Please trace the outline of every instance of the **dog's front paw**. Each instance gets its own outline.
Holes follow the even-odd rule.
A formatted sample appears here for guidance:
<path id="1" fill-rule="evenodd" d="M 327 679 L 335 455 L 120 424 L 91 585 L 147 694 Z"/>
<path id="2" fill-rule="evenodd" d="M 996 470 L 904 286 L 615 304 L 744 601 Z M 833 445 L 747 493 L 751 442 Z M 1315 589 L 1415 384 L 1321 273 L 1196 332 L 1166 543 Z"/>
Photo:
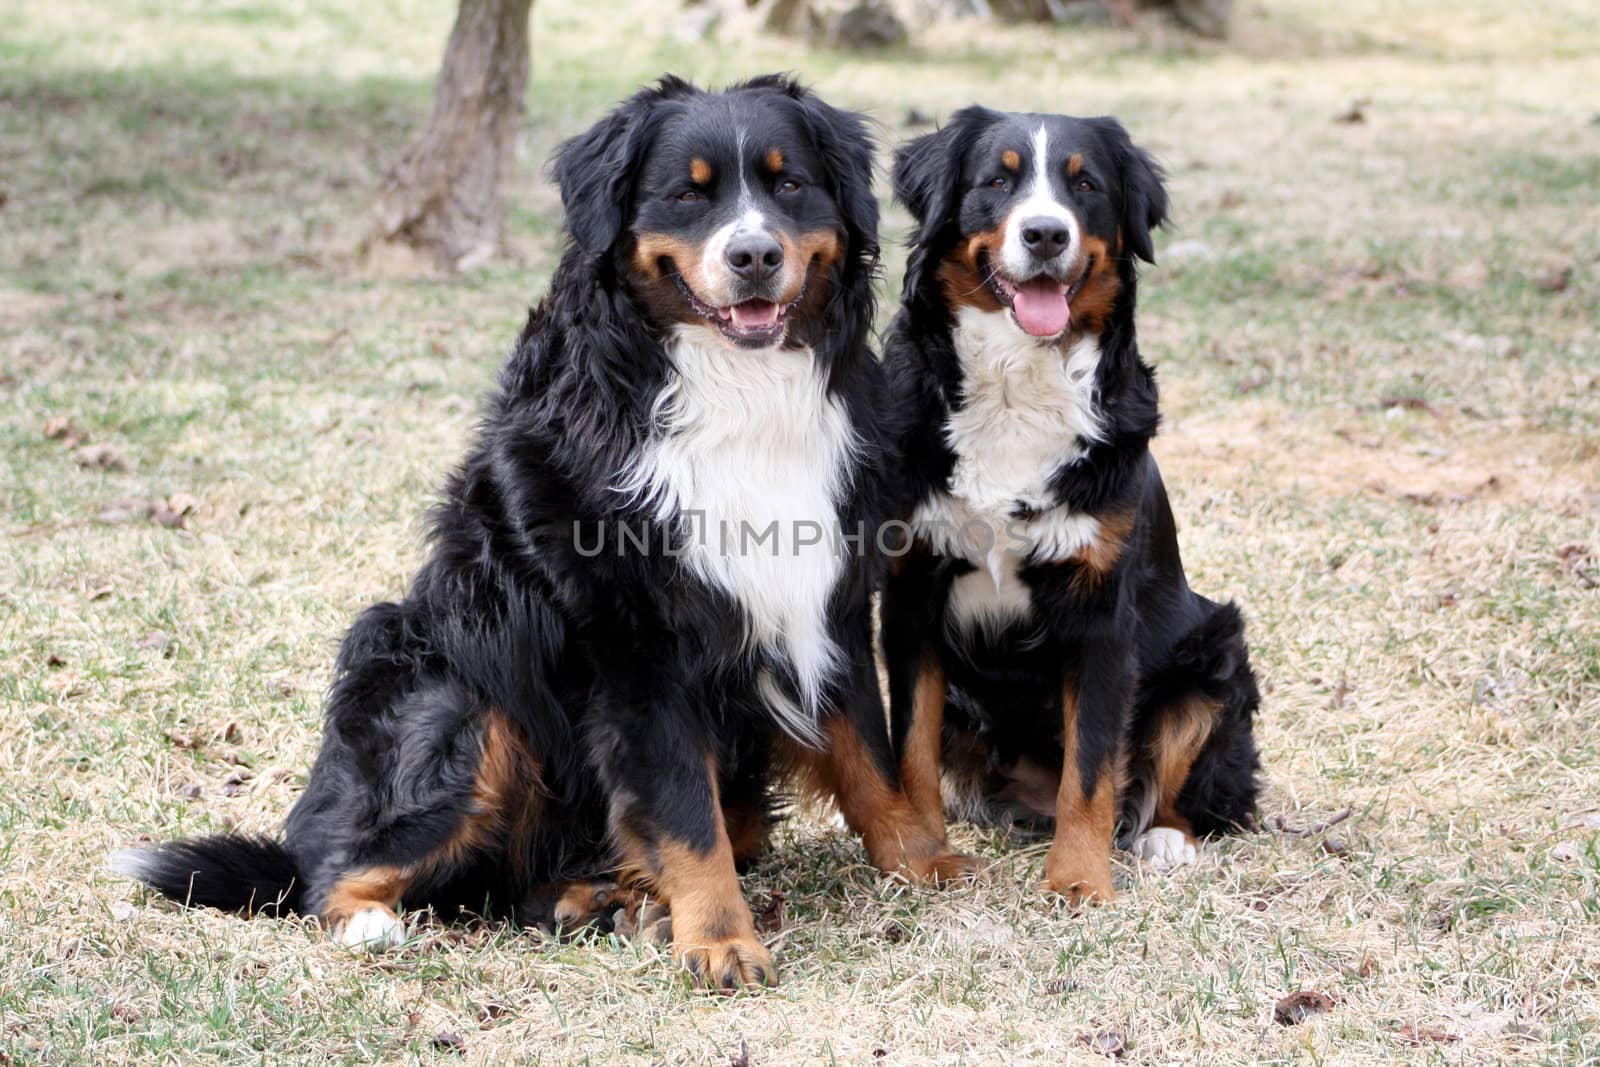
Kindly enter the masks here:
<path id="1" fill-rule="evenodd" d="M 1116 898 L 1111 885 L 1110 856 L 1088 860 L 1083 857 L 1068 858 L 1060 857 L 1053 852 L 1046 859 L 1046 877 L 1041 891 L 1064 898 L 1075 909 L 1091 904 L 1109 903 Z"/>
<path id="2" fill-rule="evenodd" d="M 1198 842 L 1191 836 L 1176 828 L 1155 826 L 1151 828 L 1134 841 L 1131 850 L 1135 857 L 1159 872 L 1166 873 L 1182 866 L 1192 865 L 1198 862 L 1199 854 Z"/>
<path id="3" fill-rule="evenodd" d="M 913 880 L 939 886 L 974 878 L 980 867 L 979 859 L 971 855 L 954 851 L 945 846 L 929 855 L 915 859 L 908 858 L 902 870 Z"/>
<path id="4" fill-rule="evenodd" d="M 680 967 L 689 972 L 697 986 L 727 994 L 741 990 L 777 986 L 777 972 L 770 953 L 754 936 L 735 936 L 718 939 L 673 942 L 672 952 Z"/>

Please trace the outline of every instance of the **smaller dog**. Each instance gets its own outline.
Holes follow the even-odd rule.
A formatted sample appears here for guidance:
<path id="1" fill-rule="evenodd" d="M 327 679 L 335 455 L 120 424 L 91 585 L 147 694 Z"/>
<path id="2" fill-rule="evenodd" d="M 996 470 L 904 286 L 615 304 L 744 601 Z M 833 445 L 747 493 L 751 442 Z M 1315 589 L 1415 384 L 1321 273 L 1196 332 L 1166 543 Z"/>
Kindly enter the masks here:
<path id="1" fill-rule="evenodd" d="M 1168 205 L 1160 170 L 1114 119 L 1002 113 L 971 106 L 897 153 L 893 191 L 917 219 L 900 311 L 891 328 L 884 360 L 907 421 L 902 440 L 912 543 L 890 578 L 880 606 L 896 747 L 905 788 L 929 826 L 942 834 L 941 763 L 952 809 L 969 817 L 1055 818 L 1054 838 L 1046 860 L 1046 887 L 1075 901 L 1111 899 L 1110 854 L 1120 807 L 1122 838 L 1140 857 L 1164 866 L 1195 860 L 1197 835 L 1252 825 L 1259 764 L 1251 723 L 1259 700 L 1237 610 L 1192 593 L 1185 579 L 1168 499 L 1148 444 L 1158 425 L 1157 389 L 1135 341 L 1136 257 L 1153 263 L 1152 230 L 1164 222 Z"/>

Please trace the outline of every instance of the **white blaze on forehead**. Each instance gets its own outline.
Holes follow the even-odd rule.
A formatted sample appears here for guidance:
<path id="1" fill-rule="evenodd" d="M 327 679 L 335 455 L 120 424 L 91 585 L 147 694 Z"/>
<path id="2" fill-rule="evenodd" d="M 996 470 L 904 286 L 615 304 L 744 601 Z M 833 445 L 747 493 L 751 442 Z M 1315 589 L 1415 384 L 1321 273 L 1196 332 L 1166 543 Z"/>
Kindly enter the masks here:
<path id="1" fill-rule="evenodd" d="M 739 176 L 740 186 L 740 206 L 747 209 L 751 201 L 751 197 L 745 163 L 746 159 L 747 128 L 739 127 L 737 135 L 736 169 Z"/>
<path id="2" fill-rule="evenodd" d="M 1036 262 L 1023 244 L 1021 234 L 1024 221 L 1044 217 L 1063 222 L 1070 237 L 1061 255 L 1069 259 L 1076 255 L 1080 242 L 1080 228 L 1074 215 L 1057 199 L 1051 180 L 1048 160 L 1049 138 L 1047 129 L 1042 125 L 1032 135 L 1033 171 L 1023 200 L 1011 212 L 1007 219 L 1001 253 L 1001 260 L 1007 274 L 1014 278 L 1024 278 L 1033 272 Z"/>

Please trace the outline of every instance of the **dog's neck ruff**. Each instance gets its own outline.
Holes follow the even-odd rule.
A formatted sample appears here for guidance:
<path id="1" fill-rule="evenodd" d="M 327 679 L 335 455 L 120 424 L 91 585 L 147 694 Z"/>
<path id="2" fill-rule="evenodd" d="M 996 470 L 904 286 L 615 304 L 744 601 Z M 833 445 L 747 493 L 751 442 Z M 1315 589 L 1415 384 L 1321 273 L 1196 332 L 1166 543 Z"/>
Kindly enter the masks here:
<path id="1" fill-rule="evenodd" d="M 1096 384 L 1100 352 L 1099 337 L 1089 333 L 1067 345 L 1044 344 L 1020 330 L 1005 313 L 966 307 L 958 311 L 952 339 L 962 369 L 961 404 L 948 412 L 943 436 L 955 459 L 947 491 L 935 493 L 919 505 L 911 521 L 916 534 L 942 555 L 966 560 L 978 569 L 954 580 L 948 601 L 951 621 L 1000 627 L 1028 616 L 1031 606 L 1029 590 L 1017 573 L 1026 564 L 1063 559 L 1092 543 L 1100 529 L 1094 516 L 1073 513 L 1052 499 L 1049 486 L 1054 473 L 1077 461 L 1104 432 L 1097 405 Z"/>
<path id="2" fill-rule="evenodd" d="M 618 488 L 645 506 L 658 522 L 689 534 L 680 562 L 697 577 L 729 593 L 744 610 L 749 644 L 791 667 L 798 699 L 791 698 L 765 668 L 759 681 L 759 691 L 784 730 L 806 744 L 821 742 L 818 717 L 825 688 L 840 665 L 841 655 L 829 631 L 829 602 L 845 568 L 845 543 L 840 539 L 839 504 L 848 489 L 857 438 L 846 409 L 827 391 L 825 374 L 808 349 L 737 349 L 700 326 L 679 326 L 665 342 L 673 370 L 653 406 L 651 439 L 633 470 L 627 472 Z"/>

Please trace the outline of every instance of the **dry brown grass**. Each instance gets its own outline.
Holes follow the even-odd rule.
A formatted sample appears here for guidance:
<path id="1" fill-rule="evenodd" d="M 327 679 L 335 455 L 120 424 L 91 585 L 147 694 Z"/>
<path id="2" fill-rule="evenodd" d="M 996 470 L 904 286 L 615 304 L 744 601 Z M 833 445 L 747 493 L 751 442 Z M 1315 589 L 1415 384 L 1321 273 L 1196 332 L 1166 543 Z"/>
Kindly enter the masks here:
<path id="1" fill-rule="evenodd" d="M 1600 775 L 1600 343 L 1594 322 L 1600 204 L 1600 17 L 1582 0 L 1527 5 L 1305 0 L 1246 5 L 1236 46 L 1197 45 L 1152 23 L 1139 42 L 1111 30 L 926 30 L 916 52 L 862 61 L 763 41 L 721 49 L 654 42 L 655 7 L 543 0 L 536 15 L 533 111 L 515 218 L 517 258 L 461 283 L 362 274 L 350 257 L 382 165 L 422 113 L 450 5 L 99 4 L 76 0 L 9 12 L 0 59 L 0 423 L 5 469 L 0 587 L 0 1062 L 428 1061 L 726 1063 L 746 1040 L 751 1062 L 1022 1063 L 1098 1058 L 1079 1038 L 1115 1030 L 1130 1062 L 1594 1062 L 1600 1055 L 1600 852 L 1595 831 Z M 938 114 L 975 98 L 1006 107 L 1117 113 L 1168 163 L 1184 247 L 1147 275 L 1142 333 L 1166 387 L 1167 429 L 1160 443 L 1196 587 L 1243 602 L 1267 695 L 1260 727 L 1270 782 L 1264 813 L 1304 828 L 1348 807 L 1349 820 L 1310 836 L 1271 831 L 1215 845 L 1197 870 L 1170 880 L 1119 865 L 1120 902 L 1074 918 L 1037 897 L 1044 843 L 957 830 L 992 865 L 979 885 L 934 893 L 878 879 L 851 838 L 814 817 L 792 821 L 745 888 L 757 903 L 783 892 L 789 915 L 774 943 L 785 984 L 771 995 L 718 1000 L 688 994 L 653 948 L 609 940 L 569 945 L 498 929 L 430 929 L 393 959 L 352 957 L 302 925 L 180 912 L 102 873 L 105 852 L 139 836 L 279 824 L 311 759 L 334 639 L 356 609 L 402 588 L 419 555 L 417 516 L 470 430 L 473 408 L 552 262 L 556 202 L 537 170 L 553 142 L 662 68 L 713 81 L 768 68 L 794 68 L 835 98 L 873 111 L 893 140 L 909 107 Z M 1290 1029 L 1271 1022 L 1275 999 L 1300 988 L 1331 994 L 1334 1010 Z M 106 505 L 178 494 L 197 498 L 181 530 Z M 83 467 L 44 424 L 60 415 L 124 468 Z M 1366 122 L 1335 122 L 1360 97 Z"/>

